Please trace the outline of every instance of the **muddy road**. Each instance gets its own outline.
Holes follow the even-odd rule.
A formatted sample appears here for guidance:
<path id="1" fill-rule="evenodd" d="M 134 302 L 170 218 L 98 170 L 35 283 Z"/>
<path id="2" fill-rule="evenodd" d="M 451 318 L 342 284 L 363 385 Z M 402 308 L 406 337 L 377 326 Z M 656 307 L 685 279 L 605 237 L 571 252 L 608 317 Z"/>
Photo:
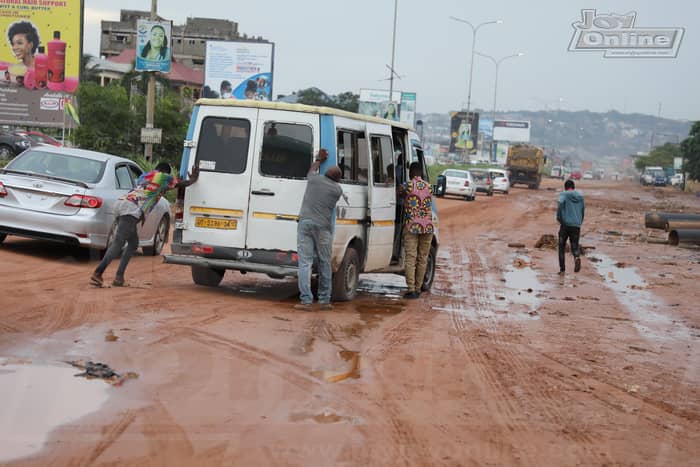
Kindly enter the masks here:
<path id="1" fill-rule="evenodd" d="M 363 275 L 361 297 L 330 312 L 295 312 L 296 282 L 228 272 L 220 288 L 195 287 L 187 268 L 162 264 L 161 258 L 135 257 L 126 275 L 131 287 L 94 289 L 86 284 L 96 261 L 90 254 L 42 242 L 9 237 L 0 247 L 0 398 L 0 464 L 41 466 L 124 465 L 537 465 L 696 465 L 700 456 L 700 316 L 698 304 L 700 250 L 661 245 L 643 228 L 643 213 L 650 208 L 700 210 L 699 199 L 670 190 L 591 181 L 579 183 L 588 203 L 581 244 L 589 247 L 581 273 L 559 276 L 555 249 L 533 247 L 542 234 L 557 234 L 554 213 L 560 181 L 548 181 L 542 190 L 513 189 L 510 195 L 479 196 L 475 202 L 439 199 L 441 244 L 434 291 L 413 302 L 401 299 L 402 276 Z M 134 373 L 119 386 L 73 376 L 81 371 L 61 362 L 78 360 L 106 363 L 119 374 Z M 116 263 L 104 277 L 111 279 Z"/>

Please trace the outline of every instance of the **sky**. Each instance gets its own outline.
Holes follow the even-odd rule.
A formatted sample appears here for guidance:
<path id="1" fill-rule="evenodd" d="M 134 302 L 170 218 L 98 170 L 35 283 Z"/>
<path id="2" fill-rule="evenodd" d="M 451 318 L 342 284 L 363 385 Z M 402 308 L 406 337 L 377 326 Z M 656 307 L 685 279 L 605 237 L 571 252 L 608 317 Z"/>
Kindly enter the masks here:
<path id="1" fill-rule="evenodd" d="M 394 81 L 394 89 L 417 92 L 417 112 L 445 112 L 465 108 L 467 100 L 472 34 L 468 25 L 450 20 L 449 15 L 462 18 L 474 24 L 500 19 L 503 24 L 488 24 L 478 30 L 474 49 L 497 59 L 521 52 L 526 55 L 502 61 L 498 71 L 497 111 L 554 109 L 653 114 L 674 119 L 700 120 L 700 2 L 669 0 L 662 2 L 649 0 L 567 1 L 555 0 L 471 2 L 464 0 L 398 0 L 395 69 L 401 78 Z M 348 91 L 359 92 L 360 88 L 387 89 L 392 50 L 394 0 L 275 0 L 225 3 L 220 0 L 158 0 L 158 14 L 182 25 L 188 16 L 228 19 L 239 23 L 239 32 L 263 37 L 275 43 L 274 94 L 284 94 L 314 86 L 330 94 Z M 595 9 L 601 14 L 637 12 L 635 27 L 683 27 L 685 32 L 677 58 L 603 58 L 602 52 L 571 52 L 567 50 L 574 31 L 572 23 L 581 20 L 581 9 Z M 150 0 L 85 0 L 84 53 L 99 54 L 100 20 L 119 20 L 119 8 L 150 10 Z M 493 109 L 495 66 L 490 60 L 476 56 L 474 61 L 471 108 Z"/>

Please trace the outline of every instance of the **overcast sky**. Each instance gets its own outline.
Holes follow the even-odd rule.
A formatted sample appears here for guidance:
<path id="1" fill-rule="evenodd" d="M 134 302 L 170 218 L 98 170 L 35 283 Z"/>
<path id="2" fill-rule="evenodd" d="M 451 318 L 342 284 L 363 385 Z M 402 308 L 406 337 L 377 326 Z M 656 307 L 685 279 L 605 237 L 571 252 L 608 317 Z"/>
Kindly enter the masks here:
<path id="1" fill-rule="evenodd" d="M 478 32 L 476 46 L 477 51 L 499 58 L 519 52 L 527 55 L 504 61 L 499 68 L 498 110 L 534 110 L 557 107 L 560 99 L 562 110 L 618 111 L 657 114 L 661 102 L 661 115 L 668 118 L 700 120 L 700 35 L 700 3 L 675 0 L 600 1 L 556 0 L 482 2 L 461 0 L 398 0 L 398 23 L 395 67 L 402 79 L 395 81 L 395 89 L 417 92 L 418 112 L 445 112 L 461 108 L 467 99 L 469 60 L 472 38 L 470 27 L 447 19 L 450 15 L 463 18 L 475 24 L 501 18 L 504 24 L 483 26 Z M 159 0 L 158 14 L 181 25 L 187 17 L 207 17 L 227 19 L 237 22 L 241 33 L 260 35 L 276 43 L 274 94 L 286 94 L 315 85 L 330 94 L 346 91 L 359 92 L 360 88 L 388 88 L 386 64 L 390 64 L 394 0 L 280 0 L 223 2 L 219 0 Z M 597 52 L 575 53 L 567 51 L 574 30 L 571 23 L 579 20 L 583 8 L 597 9 L 599 14 L 637 12 L 636 27 L 684 27 L 685 33 L 677 58 L 653 59 L 607 59 Z M 100 20 L 118 20 L 119 8 L 149 10 L 149 0 L 86 0 L 84 53 L 99 54 Z M 491 111 L 493 100 L 495 67 L 490 61 L 476 56 L 472 89 L 472 106 Z"/>

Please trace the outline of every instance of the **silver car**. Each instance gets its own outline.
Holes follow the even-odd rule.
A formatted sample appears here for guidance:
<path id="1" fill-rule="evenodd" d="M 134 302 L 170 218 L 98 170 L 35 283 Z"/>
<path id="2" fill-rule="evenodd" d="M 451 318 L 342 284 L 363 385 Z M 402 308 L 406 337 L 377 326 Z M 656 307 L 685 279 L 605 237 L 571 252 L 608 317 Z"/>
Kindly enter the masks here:
<path id="1" fill-rule="evenodd" d="M 48 146 L 30 148 L 15 158 L 4 168 L 0 168 L 0 243 L 9 235 L 49 240 L 103 250 L 107 248 L 117 229 L 113 209 L 116 200 L 134 187 L 143 170 L 131 160 L 107 154 L 77 149 Z M 170 223 L 170 207 L 168 201 L 162 197 L 146 218 L 145 226 L 139 225 L 139 243 L 145 255 L 159 255 L 167 241 Z"/>

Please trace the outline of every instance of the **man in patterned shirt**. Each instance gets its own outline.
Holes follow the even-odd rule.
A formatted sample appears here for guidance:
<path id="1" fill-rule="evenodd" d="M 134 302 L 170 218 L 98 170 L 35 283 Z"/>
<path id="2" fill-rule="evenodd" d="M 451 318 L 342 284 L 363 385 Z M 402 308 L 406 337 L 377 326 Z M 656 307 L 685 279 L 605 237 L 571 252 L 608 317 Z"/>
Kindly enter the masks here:
<path id="1" fill-rule="evenodd" d="M 117 228 L 115 236 L 104 257 L 90 278 L 90 284 L 101 287 L 103 283 L 102 275 L 113 259 L 121 255 L 121 260 L 112 286 L 124 286 L 124 273 L 129 262 L 139 245 L 137 230 L 137 225 L 139 221 L 144 225 L 146 215 L 151 211 L 166 191 L 191 185 L 197 180 L 199 173 L 198 167 L 195 166 L 186 181 L 179 180 L 171 175 L 171 166 L 167 163 L 161 162 L 153 170 L 140 176 L 136 183 L 136 187 L 117 200 L 114 207 L 114 213 L 117 219 Z"/>
<path id="2" fill-rule="evenodd" d="M 412 162 L 409 168 L 409 174 L 410 180 L 402 185 L 401 193 L 404 197 L 404 237 L 405 259 L 405 275 L 408 291 L 403 297 L 411 299 L 419 298 L 424 280 L 427 266 L 427 260 L 431 245 L 434 229 L 432 221 L 432 198 L 430 185 L 421 178 L 421 165 L 417 162 Z"/>

